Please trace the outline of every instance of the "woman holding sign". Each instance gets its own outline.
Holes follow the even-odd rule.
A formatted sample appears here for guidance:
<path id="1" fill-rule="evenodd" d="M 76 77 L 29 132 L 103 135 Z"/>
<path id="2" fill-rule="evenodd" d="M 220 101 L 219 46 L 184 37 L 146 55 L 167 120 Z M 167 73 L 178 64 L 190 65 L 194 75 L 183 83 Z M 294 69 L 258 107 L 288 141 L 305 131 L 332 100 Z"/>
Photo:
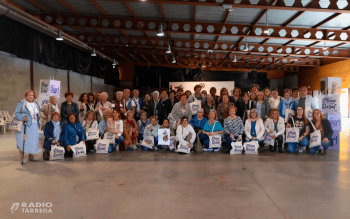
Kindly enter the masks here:
<path id="1" fill-rule="evenodd" d="M 247 142 L 254 141 L 258 141 L 259 143 L 259 145 L 263 145 L 262 142 L 262 141 L 264 138 L 265 127 L 263 123 L 263 120 L 258 116 L 258 112 L 257 109 L 252 109 L 250 112 L 250 118 L 246 120 L 244 132 L 246 136 L 246 140 Z"/>
<path id="2" fill-rule="evenodd" d="M 308 139 L 307 137 L 309 133 L 310 129 L 310 127 L 306 118 L 304 110 L 301 106 L 298 106 L 296 112 L 297 110 L 296 116 L 291 117 L 288 121 L 286 128 L 295 127 L 299 129 L 299 134 L 298 143 L 288 143 L 288 148 L 288 149 L 290 153 L 294 153 L 299 145 L 299 152 L 300 154 L 303 150 L 303 146 L 304 147 L 308 146 Z M 289 142 L 288 137 L 289 137 L 287 132 L 286 135 L 286 141 Z"/>
<path id="3" fill-rule="evenodd" d="M 180 124 L 177 128 L 176 135 L 176 139 L 179 143 L 178 147 L 182 146 L 186 146 L 192 149 L 193 149 L 193 144 L 196 138 L 196 134 L 193 128 L 188 123 L 188 121 L 187 117 L 186 117 L 181 118 L 179 125 Z"/>
<path id="4" fill-rule="evenodd" d="M 331 124 L 329 120 L 325 119 L 323 113 L 319 110 L 317 109 L 313 111 L 312 117 L 312 121 L 310 121 L 311 125 L 310 126 L 310 149 L 309 149 L 311 154 L 315 154 L 317 152 L 321 145 L 322 145 L 323 149 L 323 154 L 327 154 L 327 149 L 331 146 L 333 146 L 333 140 L 332 138 L 333 134 L 333 130 Z M 313 146 L 314 142 L 319 142 L 322 144 L 315 146 Z M 317 133 L 316 135 L 316 131 L 320 131 Z"/>
<path id="5" fill-rule="evenodd" d="M 203 150 L 204 151 L 213 151 L 217 152 L 220 150 L 221 144 L 221 134 L 225 133 L 224 132 L 222 125 L 217 121 L 216 120 L 217 115 L 215 110 L 211 110 L 209 113 L 208 118 L 209 119 L 206 123 L 203 129 L 203 132 L 201 133 L 205 134 L 203 138 L 203 143 L 205 147 Z M 212 136 L 218 138 L 219 138 L 220 135 L 220 140 L 218 139 L 214 142 L 210 142 L 210 137 Z M 210 144 L 211 143 L 211 145 L 215 145 L 215 149 L 213 149 L 214 147 L 209 148 Z"/>
<path id="6" fill-rule="evenodd" d="M 151 143 L 149 139 L 148 141 L 148 137 L 154 136 L 154 143 L 153 148 L 154 150 L 158 150 L 158 130 L 160 127 L 158 123 L 157 124 L 157 120 L 156 116 L 152 116 L 150 119 L 151 124 L 147 125 L 144 132 L 144 139 L 148 145 L 149 144 Z M 142 150 L 146 151 L 149 149 L 145 146 L 143 146 L 141 145 Z"/>
<path id="7" fill-rule="evenodd" d="M 83 128 L 79 122 L 78 122 L 74 113 L 70 113 L 68 116 L 68 123 L 63 126 L 62 135 L 62 146 L 65 147 L 65 155 L 68 157 L 73 157 L 73 152 L 70 147 L 76 145 L 78 142 L 83 141 L 85 145 L 85 135 L 83 129 Z M 79 137 L 78 140 L 77 142 L 77 137 Z"/>
<path id="8" fill-rule="evenodd" d="M 229 101 L 229 95 L 227 94 L 223 94 L 222 97 L 223 102 L 218 105 L 217 110 L 218 121 L 220 122 L 223 127 L 225 118 L 229 116 L 229 107 L 234 106 L 235 106 L 234 103 L 230 102 Z"/>
<path id="9" fill-rule="evenodd" d="M 243 123 L 240 117 L 236 116 L 237 108 L 234 106 L 230 106 L 229 109 L 229 115 L 224 121 L 224 129 L 226 136 L 226 144 L 227 144 L 226 148 L 226 152 L 229 153 L 231 149 L 231 143 L 234 141 L 241 141 L 242 139 L 242 135 L 244 131 L 244 128 Z"/>
<path id="10" fill-rule="evenodd" d="M 265 131 L 266 129 L 265 141 L 269 146 L 270 151 L 275 152 L 278 147 L 280 153 L 283 153 L 282 147 L 283 145 L 283 137 L 285 130 L 285 125 L 284 120 L 283 118 L 279 116 L 278 110 L 276 108 L 272 108 L 270 113 L 270 117 L 265 121 Z M 266 142 L 267 136 L 269 136 L 270 143 Z"/>
<path id="11" fill-rule="evenodd" d="M 45 124 L 44 133 L 45 138 L 43 148 L 47 151 L 44 151 L 43 155 L 43 159 L 45 160 L 49 160 L 49 153 L 51 150 L 51 146 L 54 145 L 60 145 L 61 135 L 61 125 L 59 120 L 60 118 L 60 114 L 57 112 L 53 112 L 51 115 L 52 120 L 48 122 Z"/>
<path id="12" fill-rule="evenodd" d="M 86 113 L 85 119 L 82 124 L 83 124 L 83 128 L 86 134 L 87 139 L 88 138 L 89 130 L 94 129 L 98 129 L 98 123 L 96 119 L 96 114 L 94 113 L 95 112 L 91 110 Z M 94 153 L 94 144 L 95 144 L 97 139 L 93 140 L 86 140 L 86 146 L 87 152 L 89 151 L 92 153 Z"/>

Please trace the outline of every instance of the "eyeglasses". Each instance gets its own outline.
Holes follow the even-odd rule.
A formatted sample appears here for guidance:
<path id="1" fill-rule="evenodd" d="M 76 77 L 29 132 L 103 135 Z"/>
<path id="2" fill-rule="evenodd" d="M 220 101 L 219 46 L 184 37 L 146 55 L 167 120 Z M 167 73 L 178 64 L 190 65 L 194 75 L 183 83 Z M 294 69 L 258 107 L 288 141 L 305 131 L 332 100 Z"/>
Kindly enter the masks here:
<path id="1" fill-rule="evenodd" d="M 297 109 L 297 111 L 303 111 L 303 109 Z"/>

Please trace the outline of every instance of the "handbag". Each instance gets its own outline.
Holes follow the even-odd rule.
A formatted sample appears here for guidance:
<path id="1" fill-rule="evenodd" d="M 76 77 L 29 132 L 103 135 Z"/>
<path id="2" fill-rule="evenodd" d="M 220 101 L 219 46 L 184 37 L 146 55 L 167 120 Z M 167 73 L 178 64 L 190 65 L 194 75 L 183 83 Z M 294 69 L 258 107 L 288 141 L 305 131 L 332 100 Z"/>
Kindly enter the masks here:
<path id="1" fill-rule="evenodd" d="M 141 146 L 147 147 L 148 148 L 153 149 L 154 143 L 154 137 L 152 136 L 149 136 L 145 137 L 141 143 Z M 149 144 L 145 141 L 148 140 L 151 142 Z"/>
<path id="2" fill-rule="evenodd" d="M 95 148 L 96 153 L 108 153 L 110 142 L 109 144 L 109 140 L 104 139 L 100 139 L 96 141 Z"/>
<path id="3" fill-rule="evenodd" d="M 312 118 L 313 111 L 311 107 L 305 107 L 305 110 L 306 118 L 309 120 L 313 119 Z"/>
<path id="4" fill-rule="evenodd" d="M 199 134 L 197 132 L 197 136 L 194 150 L 197 152 L 202 152 L 203 150 L 203 146 L 199 138 Z"/>
<path id="5" fill-rule="evenodd" d="M 230 154 L 242 154 L 243 149 L 242 142 L 243 141 L 235 141 L 237 142 L 232 142 L 231 145 L 232 149 L 230 150 Z"/>
<path id="6" fill-rule="evenodd" d="M 196 115 L 198 111 L 201 107 L 201 101 L 199 100 L 195 100 L 194 102 L 190 103 L 191 111 L 192 111 L 192 115 Z"/>
<path id="7" fill-rule="evenodd" d="M 86 130 L 86 141 L 95 140 L 99 139 L 99 129 L 89 128 L 87 129 Z"/>
<path id="8" fill-rule="evenodd" d="M 176 124 L 177 126 L 177 122 L 171 113 L 168 115 L 169 122 L 171 127 L 172 126 L 175 130 L 177 128 Z"/>
<path id="9" fill-rule="evenodd" d="M 291 117 L 293 123 L 293 127 L 287 128 L 286 129 L 286 138 L 285 142 L 288 143 L 298 143 L 299 141 L 299 128 L 295 127 L 295 125 L 293 117 Z"/>
<path id="10" fill-rule="evenodd" d="M 177 152 L 180 153 L 184 153 L 189 154 L 191 149 L 191 148 L 186 145 L 190 142 L 184 141 L 187 143 L 185 144 L 184 144 L 180 142 L 177 148 Z"/>
<path id="11" fill-rule="evenodd" d="M 289 109 L 286 109 L 285 116 L 285 123 L 287 123 L 289 119 L 290 118 L 295 115 L 295 114 L 294 110 L 291 109 L 293 105 L 293 103 L 291 103 L 291 105 Z"/>
<path id="12" fill-rule="evenodd" d="M 86 148 L 85 143 L 81 141 L 81 142 L 75 145 L 70 147 L 73 152 L 73 158 L 76 158 L 86 156 Z"/>
<path id="13" fill-rule="evenodd" d="M 310 139 L 309 148 L 316 147 L 316 146 L 320 146 L 321 144 L 321 132 L 320 130 L 316 130 L 316 129 L 312 121 L 310 119 L 310 122 L 313 128 L 314 128 L 314 132 L 310 134 Z"/>
<path id="14" fill-rule="evenodd" d="M 176 149 L 175 148 L 176 141 L 175 136 L 171 136 L 170 139 L 169 149 L 172 150 Z"/>
<path id="15" fill-rule="evenodd" d="M 274 146 L 275 141 L 276 140 L 271 137 L 277 133 L 275 132 L 271 133 L 273 134 L 267 133 L 265 134 L 264 143 L 265 144 L 272 146 Z"/>
<path id="16" fill-rule="evenodd" d="M 258 141 L 249 141 L 251 142 L 246 142 L 243 144 L 243 148 L 244 148 L 246 154 L 258 154 L 258 151 L 259 145 Z"/>
<path id="17" fill-rule="evenodd" d="M 215 134 L 217 135 L 209 136 L 209 139 L 210 141 L 209 148 L 216 148 L 221 147 L 221 134 Z M 215 123 L 213 127 L 212 131 L 212 133 L 214 129 L 217 122 L 216 120 Z"/>
<path id="18" fill-rule="evenodd" d="M 115 144 L 115 134 L 112 134 L 108 132 L 105 132 L 103 136 L 103 139 L 108 140 L 109 144 Z"/>
<path id="19" fill-rule="evenodd" d="M 55 145 L 53 145 L 51 146 L 50 157 L 50 161 L 56 160 L 60 160 L 64 159 L 65 150 L 64 147 L 59 146 Z"/>
<path id="20" fill-rule="evenodd" d="M 14 116 L 9 126 L 9 130 L 14 130 L 20 132 L 21 132 L 23 125 L 23 121 L 21 121 Z M 23 98 L 23 104 L 21 112 L 22 116 L 24 114 L 22 114 L 25 107 L 25 101 Z"/>

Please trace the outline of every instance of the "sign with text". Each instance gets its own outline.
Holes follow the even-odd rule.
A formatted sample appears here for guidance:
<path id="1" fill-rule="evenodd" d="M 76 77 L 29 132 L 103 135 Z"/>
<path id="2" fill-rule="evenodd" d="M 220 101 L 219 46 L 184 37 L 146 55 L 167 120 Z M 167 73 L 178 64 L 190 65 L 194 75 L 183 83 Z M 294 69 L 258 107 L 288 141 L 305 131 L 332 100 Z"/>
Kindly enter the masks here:
<path id="1" fill-rule="evenodd" d="M 325 114 L 325 113 L 332 114 L 340 114 L 340 95 L 322 95 L 318 97 L 319 102 L 318 105 L 320 110 Z"/>

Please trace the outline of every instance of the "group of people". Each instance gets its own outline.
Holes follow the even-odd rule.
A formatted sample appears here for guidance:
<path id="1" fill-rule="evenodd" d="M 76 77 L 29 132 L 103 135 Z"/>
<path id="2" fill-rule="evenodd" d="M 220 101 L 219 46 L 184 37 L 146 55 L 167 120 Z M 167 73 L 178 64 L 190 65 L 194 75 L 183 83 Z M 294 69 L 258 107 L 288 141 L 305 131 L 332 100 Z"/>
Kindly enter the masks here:
<path id="1" fill-rule="evenodd" d="M 248 92 L 241 93 L 241 89 L 237 87 L 233 90 L 233 96 L 229 96 L 229 91 L 225 88 L 220 89 L 219 96 L 215 87 L 210 88 L 209 94 L 199 85 L 194 86 L 194 93 L 183 90 L 181 86 L 176 91 L 163 88 L 160 92 L 156 91 L 141 98 L 140 93 L 136 88 L 132 93 L 129 89 L 117 92 L 114 101 L 108 102 L 108 93 L 84 93 L 80 95 L 78 103 L 73 103 L 73 92 L 65 93 L 65 101 L 59 106 L 56 96 L 49 96 L 50 102 L 41 107 L 34 101 L 36 97 L 34 91 L 30 90 L 25 92 L 25 98 L 19 102 L 15 111 L 15 115 L 17 119 L 26 123 L 16 137 L 21 158 L 21 162 L 27 162 L 23 156 L 23 151 L 29 154 L 29 161 L 37 160 L 33 155 L 38 151 L 38 129 L 43 130 L 45 138 L 43 148 L 49 152 L 52 145 L 58 145 L 65 148 L 65 156 L 72 157 L 73 153 L 70 147 L 82 141 L 85 143 L 88 152 L 94 153 L 95 140 L 86 140 L 86 131 L 90 129 L 98 129 L 102 139 L 106 132 L 115 135 L 115 143 L 112 150 L 136 150 L 139 145 L 142 150 L 171 150 L 167 145 L 158 145 L 158 129 L 170 129 L 170 135 L 176 139 L 177 144 L 181 143 L 189 147 L 192 152 L 195 144 L 199 142 L 204 147 L 203 151 L 219 151 L 220 147 L 214 149 L 210 147 L 210 136 L 221 136 L 227 153 L 231 151 L 231 143 L 239 141 L 246 142 L 255 141 L 259 142 L 259 148 L 266 146 L 272 151 L 282 152 L 286 149 L 293 154 L 298 148 L 301 153 L 306 147 L 309 153 L 315 154 L 322 145 L 324 154 L 329 146 L 333 145 L 332 137 L 333 131 L 330 123 L 316 107 L 315 102 L 305 86 L 291 90 L 286 88 L 280 97 L 277 89 L 264 88 L 261 92 L 257 84 L 253 84 Z M 295 127 L 299 129 L 299 136 L 298 143 L 285 143 L 285 129 Z M 315 147 L 308 148 L 310 134 L 318 130 L 321 134 L 321 144 Z M 264 141 L 265 135 L 270 135 L 275 143 L 269 145 Z M 150 135 L 154 140 L 152 148 L 142 145 L 141 141 L 149 144 Z M 200 102 L 201 107 L 193 111 L 191 102 Z M 24 126 L 26 129 L 26 138 L 24 143 Z"/>

